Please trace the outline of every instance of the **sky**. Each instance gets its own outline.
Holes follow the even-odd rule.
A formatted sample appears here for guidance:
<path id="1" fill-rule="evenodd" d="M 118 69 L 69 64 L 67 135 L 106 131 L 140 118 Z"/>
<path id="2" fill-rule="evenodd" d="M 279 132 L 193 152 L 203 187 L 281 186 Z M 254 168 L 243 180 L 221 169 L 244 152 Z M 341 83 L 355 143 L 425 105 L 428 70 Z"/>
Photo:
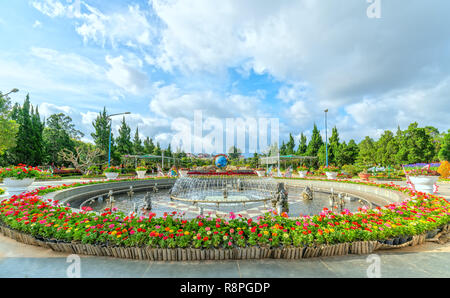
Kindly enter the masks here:
<path id="1" fill-rule="evenodd" d="M 125 117 L 133 133 L 138 125 L 141 138 L 148 136 L 166 146 L 175 134 L 176 125 L 193 120 L 195 111 L 201 110 L 204 116 L 221 121 L 226 118 L 279 118 L 280 142 L 287 139 L 291 132 L 298 143 L 300 132 L 310 136 L 315 122 L 324 136 L 324 110 L 328 109 L 328 137 L 333 126 L 337 126 L 341 140 L 362 140 L 366 135 L 377 138 L 386 130 L 406 129 L 411 122 L 417 121 L 420 126 L 432 125 L 443 131 L 450 128 L 450 2 L 445 0 L 349 0 L 345 1 L 323 0 L 221 0 L 152 0 L 148 1 L 100 0 L 0 0 L 0 91 L 5 93 L 15 87 L 21 91 L 10 96 L 13 101 L 21 103 L 29 92 L 32 105 L 38 106 L 42 117 L 61 112 L 71 116 L 78 128 L 85 133 L 84 141 L 91 141 L 92 122 L 104 107 L 111 113 L 132 112 Z M 372 1 L 379 1 L 379 18 L 370 18 L 367 13 Z M 121 117 L 113 119 L 113 128 L 116 136 Z"/>

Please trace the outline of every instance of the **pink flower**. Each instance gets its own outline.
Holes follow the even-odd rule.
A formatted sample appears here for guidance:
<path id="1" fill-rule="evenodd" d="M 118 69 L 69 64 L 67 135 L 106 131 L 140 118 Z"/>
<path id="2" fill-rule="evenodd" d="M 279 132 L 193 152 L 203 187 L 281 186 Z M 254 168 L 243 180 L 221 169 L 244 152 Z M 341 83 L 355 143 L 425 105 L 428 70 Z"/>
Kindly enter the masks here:
<path id="1" fill-rule="evenodd" d="M 232 220 L 236 218 L 236 215 L 232 212 L 230 212 L 230 219 L 232 219 Z"/>

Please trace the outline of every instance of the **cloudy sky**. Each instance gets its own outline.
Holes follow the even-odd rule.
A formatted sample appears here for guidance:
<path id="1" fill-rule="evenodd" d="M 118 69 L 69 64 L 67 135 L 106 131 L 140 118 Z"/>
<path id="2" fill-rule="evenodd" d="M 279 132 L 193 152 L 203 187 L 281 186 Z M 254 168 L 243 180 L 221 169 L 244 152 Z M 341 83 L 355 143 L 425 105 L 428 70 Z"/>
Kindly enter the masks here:
<path id="1" fill-rule="evenodd" d="M 149 136 L 165 145 L 174 133 L 172 124 L 183 118 L 192 121 L 195 110 L 202 110 L 204 115 L 218 119 L 254 117 L 280 118 L 280 140 L 286 139 L 290 131 L 297 137 L 302 131 L 309 137 L 314 123 L 324 131 L 324 109 L 329 108 L 328 127 L 337 126 L 342 140 L 354 139 L 358 141 L 366 135 L 376 138 L 386 129 L 406 128 L 409 123 L 417 120 L 421 126 L 433 125 L 441 131 L 450 129 L 450 2 L 446 0 L 381 0 L 381 18 L 369 18 L 366 11 L 370 5 L 367 0 L 244 0 L 108 0 L 17 0 L 0 2 L 0 91 L 5 92 L 18 87 L 20 92 L 12 95 L 12 99 L 21 103 L 28 92 L 34 105 L 38 105 L 42 117 L 61 111 L 71 116 L 89 141 L 93 120 L 105 105 L 109 113 L 132 112 L 127 118 L 132 130 L 139 126 L 141 137 Z M 120 119 L 114 118 L 114 128 L 118 128 Z"/>

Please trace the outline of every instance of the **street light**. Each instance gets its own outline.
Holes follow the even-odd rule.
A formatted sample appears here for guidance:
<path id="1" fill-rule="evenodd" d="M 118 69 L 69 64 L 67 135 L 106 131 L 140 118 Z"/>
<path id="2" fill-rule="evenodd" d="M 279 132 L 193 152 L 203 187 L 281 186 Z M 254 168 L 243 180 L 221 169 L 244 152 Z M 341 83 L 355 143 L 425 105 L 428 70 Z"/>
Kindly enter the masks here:
<path id="1" fill-rule="evenodd" d="M 119 113 L 110 115 L 106 117 L 110 122 L 110 127 L 109 142 L 109 146 L 108 163 L 108 167 L 110 167 L 111 157 L 111 144 L 112 126 L 112 121 L 111 117 L 115 116 L 124 115 L 132 114 L 129 112 L 125 112 L 123 113 Z"/>
<path id="2" fill-rule="evenodd" d="M 12 93 L 16 93 L 19 92 L 19 89 L 15 88 L 13 89 L 9 92 L 3 95 L 6 96 Z"/>
<path id="3" fill-rule="evenodd" d="M 327 115 L 328 109 L 327 109 L 323 112 L 325 112 L 325 122 L 326 138 L 326 167 L 328 167 L 328 157 L 327 142 Z"/>

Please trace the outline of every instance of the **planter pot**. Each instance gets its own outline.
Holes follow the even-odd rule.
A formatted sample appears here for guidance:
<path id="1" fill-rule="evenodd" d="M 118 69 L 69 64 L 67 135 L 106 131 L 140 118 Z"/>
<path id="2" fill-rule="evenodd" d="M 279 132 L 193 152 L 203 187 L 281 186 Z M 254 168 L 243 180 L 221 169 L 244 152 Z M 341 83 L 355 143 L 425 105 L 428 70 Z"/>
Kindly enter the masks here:
<path id="1" fill-rule="evenodd" d="M 433 238 L 438 234 L 439 230 L 440 229 L 434 229 L 434 230 L 427 232 L 427 238 Z"/>
<path id="2" fill-rule="evenodd" d="M 299 171 L 298 173 L 300 178 L 306 178 L 308 171 Z"/>
<path id="3" fill-rule="evenodd" d="M 139 179 L 141 179 L 145 178 L 146 171 L 136 171 Z"/>
<path id="4" fill-rule="evenodd" d="M 433 188 L 434 184 L 438 181 L 439 176 L 410 176 L 410 179 L 412 183 L 413 183 L 416 190 L 417 191 L 428 193 L 433 193 Z"/>
<path id="5" fill-rule="evenodd" d="M 358 176 L 363 180 L 369 180 L 370 174 L 366 174 L 360 173 Z"/>
<path id="6" fill-rule="evenodd" d="M 327 177 L 327 179 L 334 180 L 338 179 L 337 178 L 338 173 L 336 172 L 325 172 L 325 173 Z"/>
<path id="7" fill-rule="evenodd" d="M 20 194 L 28 190 L 28 187 L 32 185 L 35 180 L 35 178 L 21 179 L 9 178 L 5 178 L 4 180 L 5 190 L 10 193 L 8 194 L 11 196 Z"/>
<path id="8" fill-rule="evenodd" d="M 266 172 L 265 171 L 257 170 L 256 172 L 259 178 L 260 177 L 264 177 Z"/>
<path id="9" fill-rule="evenodd" d="M 113 179 L 117 179 L 119 175 L 119 173 L 111 172 L 107 173 L 104 173 L 106 177 L 108 180 Z"/>

